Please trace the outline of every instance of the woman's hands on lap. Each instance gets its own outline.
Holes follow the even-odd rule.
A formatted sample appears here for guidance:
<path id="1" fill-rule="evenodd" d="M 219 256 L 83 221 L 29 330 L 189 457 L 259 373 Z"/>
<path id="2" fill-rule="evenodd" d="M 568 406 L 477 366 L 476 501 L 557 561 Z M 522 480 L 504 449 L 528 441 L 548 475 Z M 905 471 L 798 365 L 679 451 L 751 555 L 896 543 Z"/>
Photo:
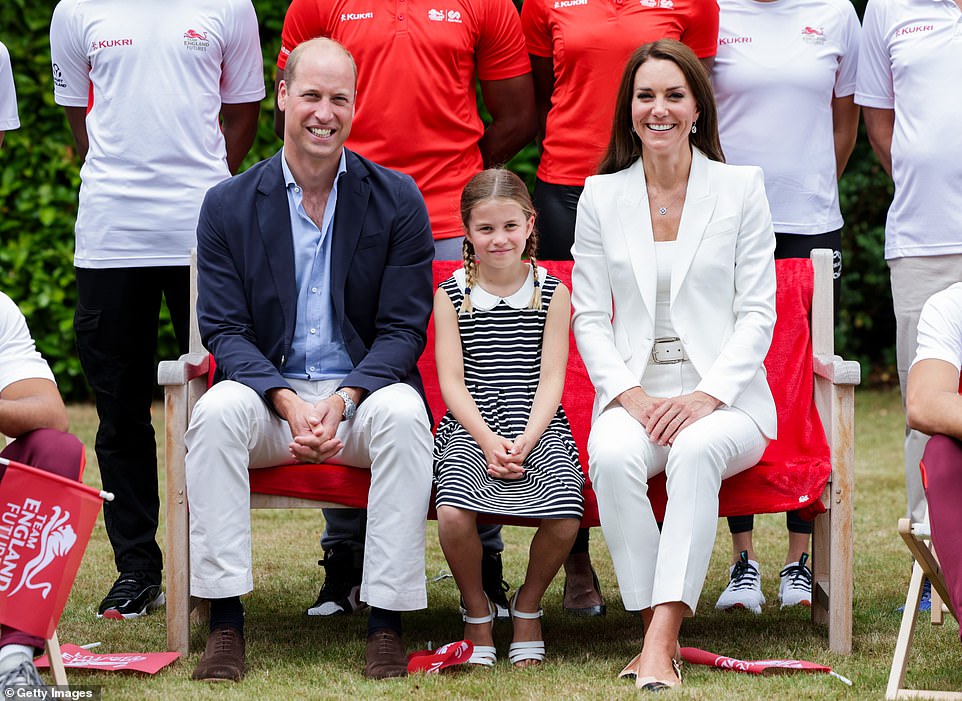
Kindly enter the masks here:
<path id="1" fill-rule="evenodd" d="M 701 391 L 697 391 L 671 398 L 660 398 L 647 395 L 642 388 L 637 387 L 624 391 L 618 398 L 619 402 L 633 418 L 643 425 L 652 442 L 662 446 L 672 445 L 678 433 L 696 421 L 706 416 L 716 409 L 721 403 L 718 399 Z"/>
<path id="2" fill-rule="evenodd" d="M 690 393 L 666 399 L 652 412 L 645 427 L 651 440 L 658 445 L 672 445 L 679 432 L 698 420 L 712 413 L 721 403 L 718 399 L 700 391 Z"/>

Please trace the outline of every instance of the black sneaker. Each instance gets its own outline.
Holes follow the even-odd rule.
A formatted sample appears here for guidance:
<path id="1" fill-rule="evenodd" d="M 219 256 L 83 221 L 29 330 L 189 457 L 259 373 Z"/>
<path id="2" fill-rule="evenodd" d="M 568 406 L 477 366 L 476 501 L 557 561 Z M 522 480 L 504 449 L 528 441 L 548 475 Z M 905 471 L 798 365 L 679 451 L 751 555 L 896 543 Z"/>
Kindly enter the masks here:
<path id="1" fill-rule="evenodd" d="M 325 551 L 325 557 L 317 562 L 326 570 L 325 579 L 314 604 L 307 611 L 308 616 L 321 616 L 350 615 L 368 605 L 359 598 L 362 568 L 355 565 L 353 553 L 346 549 L 333 547 Z"/>
<path id="2" fill-rule="evenodd" d="M 484 550 L 482 556 L 481 569 L 482 587 L 488 598 L 496 607 L 496 619 L 508 619 L 510 616 L 508 599 L 506 595 L 509 589 L 509 585 L 503 578 L 503 569 L 500 551 Z"/>
<path id="3" fill-rule="evenodd" d="M 98 618 L 121 620 L 140 617 L 146 614 L 149 609 L 160 607 L 165 604 L 165 598 L 161 588 L 159 572 L 136 571 L 121 573 L 100 605 L 97 614 Z"/>

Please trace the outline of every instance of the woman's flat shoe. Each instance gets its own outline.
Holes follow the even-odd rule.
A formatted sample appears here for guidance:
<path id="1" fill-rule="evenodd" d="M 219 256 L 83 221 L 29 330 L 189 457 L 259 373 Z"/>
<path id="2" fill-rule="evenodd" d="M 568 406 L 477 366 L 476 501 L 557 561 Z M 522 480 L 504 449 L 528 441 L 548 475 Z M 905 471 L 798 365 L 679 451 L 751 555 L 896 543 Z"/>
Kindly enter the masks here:
<path id="1" fill-rule="evenodd" d="M 472 653 L 466 664 L 485 667 L 492 667 L 495 665 L 497 658 L 496 648 L 492 645 L 474 645 Z M 481 625 L 489 623 L 493 626 L 497 610 L 495 605 L 488 598 L 489 614 L 485 616 L 477 617 L 468 616 L 466 610 L 462 605 L 460 609 L 463 622 L 475 625 Z"/>
<path id="2" fill-rule="evenodd" d="M 512 665 L 516 666 L 525 661 L 532 661 L 536 664 L 531 666 L 539 665 L 545 660 L 545 645 L 543 640 L 537 641 L 512 642 L 509 647 L 508 657 Z M 540 619 L 543 615 L 543 608 L 535 612 L 521 612 L 516 609 L 516 601 L 518 594 L 517 590 L 509 603 L 509 610 L 512 617 L 527 620 L 533 620 Z"/>
<path id="3" fill-rule="evenodd" d="M 637 678 L 637 667 L 642 653 L 639 653 L 625 666 L 618 676 L 620 678 Z"/>
<path id="4" fill-rule="evenodd" d="M 672 662 L 672 668 L 677 680 L 672 681 L 660 680 L 653 677 L 636 677 L 636 687 L 642 690 L 650 692 L 659 692 L 668 690 L 682 685 L 680 665 L 679 661 L 673 657 Z M 637 660 L 637 656 L 629 666 Z"/>
<path id="5" fill-rule="evenodd" d="M 644 677 L 636 680 L 636 687 L 647 692 L 656 692 L 667 691 L 681 684 L 673 684 L 655 679 L 654 677 Z"/>

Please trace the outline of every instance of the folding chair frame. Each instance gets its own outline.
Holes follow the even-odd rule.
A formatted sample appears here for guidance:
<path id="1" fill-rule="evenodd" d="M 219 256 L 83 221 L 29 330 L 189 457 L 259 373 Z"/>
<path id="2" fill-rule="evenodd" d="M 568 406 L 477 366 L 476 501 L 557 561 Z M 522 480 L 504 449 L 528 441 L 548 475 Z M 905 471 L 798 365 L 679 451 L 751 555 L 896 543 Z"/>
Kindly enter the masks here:
<path id="1" fill-rule="evenodd" d="M 927 576 L 932 586 L 931 607 L 931 620 L 933 624 L 941 624 L 943 620 L 942 612 L 943 602 L 954 615 L 938 559 L 930 541 L 930 532 L 928 524 L 911 522 L 907 517 L 899 520 L 898 530 L 915 560 L 897 640 L 885 696 L 888 701 L 899 699 L 917 699 L 962 700 L 962 692 L 906 689 L 904 685 L 906 672 L 918 618 L 919 608 L 922 597 L 923 581 Z"/>

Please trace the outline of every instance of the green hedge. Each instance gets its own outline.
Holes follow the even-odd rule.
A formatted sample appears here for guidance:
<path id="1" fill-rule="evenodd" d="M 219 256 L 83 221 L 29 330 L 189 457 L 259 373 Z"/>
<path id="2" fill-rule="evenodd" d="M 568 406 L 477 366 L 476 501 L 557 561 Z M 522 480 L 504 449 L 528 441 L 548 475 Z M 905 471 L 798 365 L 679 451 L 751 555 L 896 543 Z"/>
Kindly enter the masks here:
<path id="1" fill-rule="evenodd" d="M 48 28 L 55 1 L 3 0 L 0 4 L 0 39 L 11 53 L 18 95 L 22 129 L 7 133 L 0 154 L 0 287 L 18 302 L 26 314 L 41 352 L 50 360 L 65 395 L 73 400 L 90 398 L 73 346 L 72 317 L 76 297 L 72 264 L 73 236 L 80 168 L 62 109 L 54 104 L 49 59 Z M 844 236 L 845 265 L 842 308 L 839 321 L 838 348 L 845 355 L 886 371 L 893 362 L 894 323 L 892 319 L 887 270 L 882 253 L 884 215 L 891 196 L 891 183 L 878 166 L 863 134 L 841 186 L 841 201 L 848 224 Z M 280 31 L 288 0 L 253 0 L 260 22 L 266 82 L 273 86 L 274 63 L 280 46 Z M 245 167 L 273 153 L 280 146 L 272 130 L 272 90 L 269 86 L 255 145 L 245 162 Z M 510 164 L 531 183 L 537 163 L 537 151 L 531 144 Z M 169 330 L 162 335 L 159 357 L 173 357 L 176 352 Z M 853 0 L 861 13 L 864 1 Z"/>

